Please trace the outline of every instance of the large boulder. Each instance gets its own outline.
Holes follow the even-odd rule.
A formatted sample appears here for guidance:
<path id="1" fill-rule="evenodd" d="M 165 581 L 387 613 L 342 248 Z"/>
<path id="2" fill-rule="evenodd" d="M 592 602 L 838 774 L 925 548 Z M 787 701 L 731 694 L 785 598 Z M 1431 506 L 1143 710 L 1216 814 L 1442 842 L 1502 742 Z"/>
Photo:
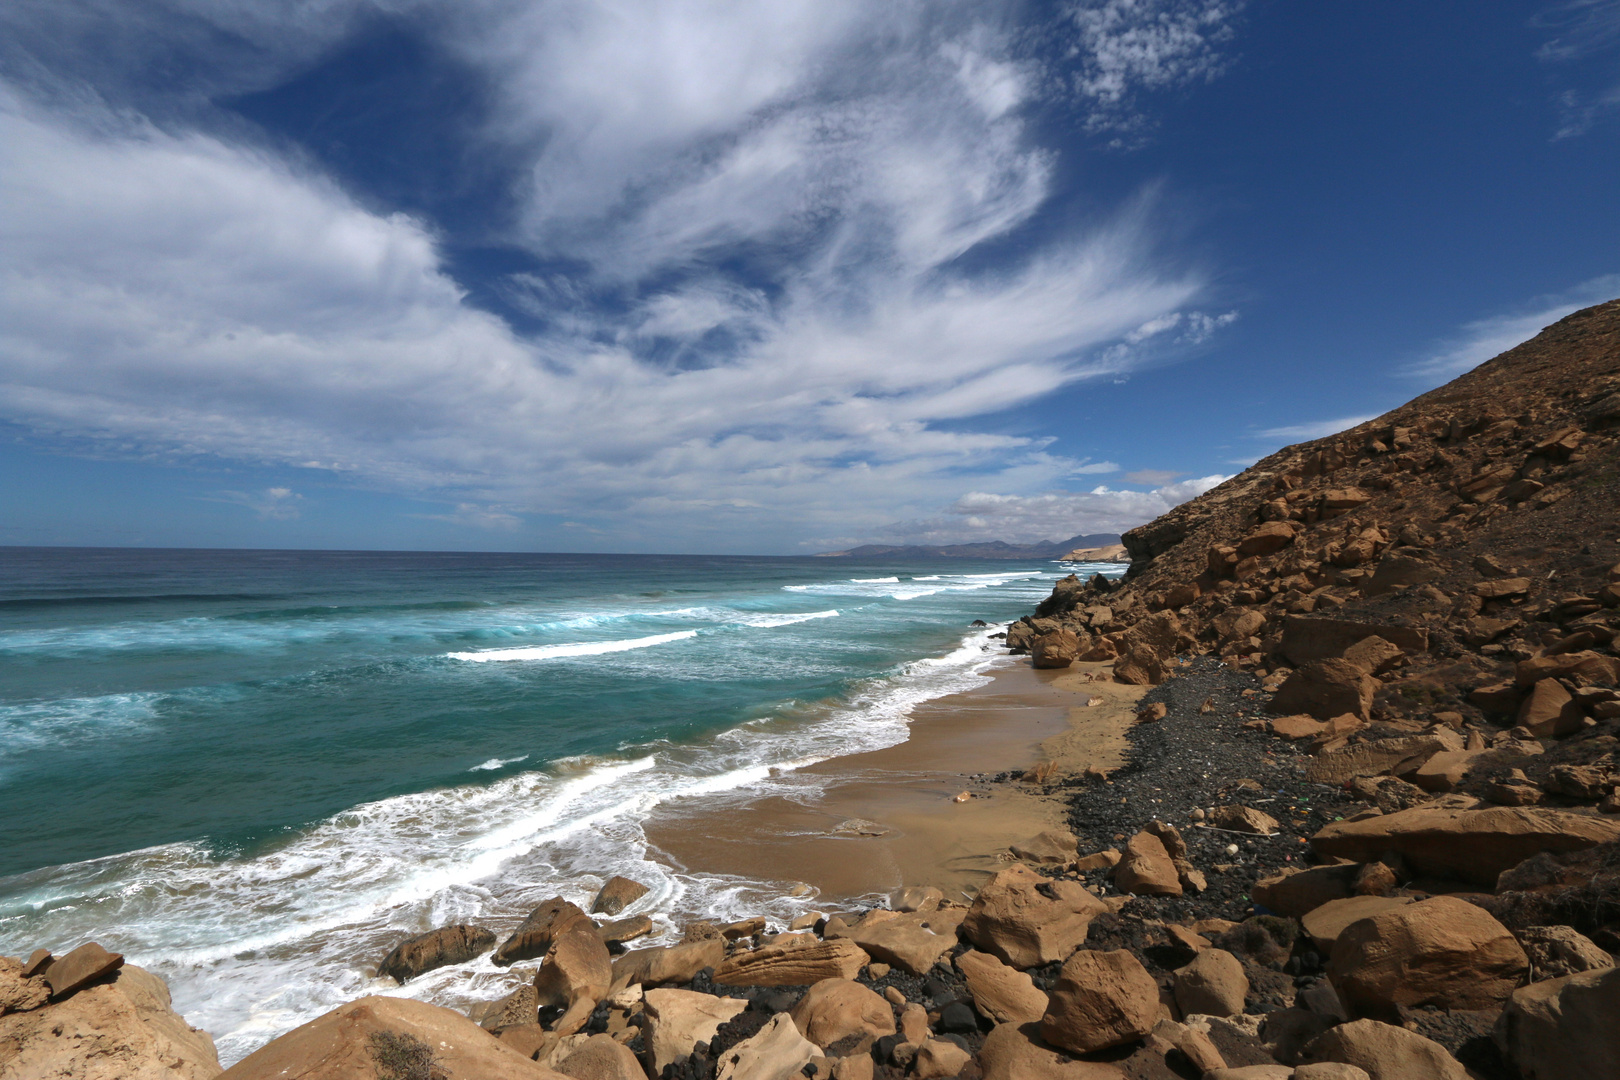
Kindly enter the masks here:
<path id="1" fill-rule="evenodd" d="M 613 981 L 613 968 L 607 949 L 593 929 L 576 928 L 554 939 L 534 979 L 539 1008 L 562 1007 L 565 1012 L 550 1026 L 558 1035 L 572 1035 L 584 1026 L 597 1004 L 606 997 Z"/>
<path id="2" fill-rule="evenodd" d="M 1069 667 L 1079 656 L 1082 651 L 1082 641 L 1073 631 L 1066 628 L 1060 628 L 1034 638 L 1030 648 L 1034 668 L 1048 669 Z"/>
<path id="3" fill-rule="evenodd" d="M 521 960 L 544 956 L 555 937 L 572 929 L 583 927 L 595 931 L 595 925 L 586 914 L 575 905 L 561 897 L 554 897 L 538 906 L 496 951 L 492 959 L 495 964 L 505 966 Z"/>
<path id="4" fill-rule="evenodd" d="M 1302 928 L 1321 954 L 1330 954 L 1334 943 L 1350 925 L 1414 902 L 1412 897 L 1404 896 L 1386 897 L 1374 895 L 1358 895 L 1330 901 L 1311 910 L 1301 917 Z"/>
<path id="5" fill-rule="evenodd" d="M 1281 651 L 1293 665 L 1302 666 L 1313 661 L 1343 656 L 1347 650 L 1365 639 L 1376 636 L 1390 642 L 1409 654 L 1423 653 L 1428 647 L 1428 635 L 1425 629 L 1394 626 L 1384 626 L 1323 617 L 1293 616 L 1285 620 L 1280 645 Z"/>
<path id="6" fill-rule="evenodd" d="M 1538 853 L 1576 851 L 1620 838 L 1620 821 L 1533 807 L 1464 808 L 1417 806 L 1410 809 L 1359 820 L 1333 822 L 1311 837 L 1311 846 L 1319 855 L 1361 862 L 1375 861 L 1390 850 L 1400 855 L 1416 874 L 1453 878 L 1494 888 L 1498 875 Z"/>
<path id="7" fill-rule="evenodd" d="M 1610 967 L 1532 984 L 1514 991 L 1497 1023 L 1495 1038 L 1506 1057 L 1516 1065 L 1525 1080 L 1563 1080 L 1575 1077 L 1620 1077 L 1620 969 Z"/>
<path id="8" fill-rule="evenodd" d="M 378 976 L 394 978 L 400 984 L 423 973 L 448 965 L 462 963 L 475 958 L 495 945 L 496 935 L 484 928 L 467 925 L 451 925 L 409 938 L 397 945 L 379 965 Z"/>
<path id="9" fill-rule="evenodd" d="M 748 1008 L 747 999 L 722 997 L 676 988 L 660 988 L 646 991 L 643 1001 L 644 1015 L 643 1033 L 654 1076 L 661 1076 L 665 1067 L 692 1053 L 697 1042 L 711 1042 L 720 1026 Z"/>
<path id="10" fill-rule="evenodd" d="M 1306 1060 L 1315 1062 L 1328 1061 L 1353 1065 L 1365 1071 L 1372 1080 L 1471 1080 L 1468 1072 L 1443 1046 L 1416 1033 L 1371 1019 L 1364 1019 L 1334 1027 L 1317 1037 L 1305 1047 Z"/>
<path id="11" fill-rule="evenodd" d="M 1581 729 L 1584 715 L 1572 696 L 1556 678 L 1544 678 L 1533 685 L 1520 704 L 1516 721 L 1538 738 L 1563 737 Z"/>
<path id="12" fill-rule="evenodd" d="M 1253 900 L 1275 914 L 1293 918 L 1298 918 L 1328 902 L 1349 897 L 1358 867 L 1352 864 L 1313 867 L 1306 869 L 1286 869 L 1275 875 L 1260 879 L 1253 888 Z"/>
<path id="13" fill-rule="evenodd" d="M 75 1080 L 208 1080 L 221 1072 L 214 1043 L 207 1033 L 190 1027 L 173 1009 L 164 980 L 136 966 L 126 964 L 99 983 L 82 988 L 67 1000 L 0 1016 L 0 1077 L 11 1080 L 60 1077 Z"/>
<path id="14" fill-rule="evenodd" d="M 1348 925 L 1333 945 L 1327 972 L 1345 1006 L 1355 1015 L 1394 1020 L 1400 1007 L 1435 1006 L 1446 1009 L 1483 1009 L 1499 1007 L 1528 974 L 1528 961 L 1523 949 L 1509 931 L 1481 907 L 1445 895 L 1401 906 Z"/>
<path id="15" fill-rule="evenodd" d="M 1181 646 L 1186 643 L 1180 619 L 1172 610 L 1157 612 L 1137 621 L 1125 634 L 1113 671 L 1115 681 L 1138 685 L 1157 685 L 1168 676 L 1170 663 Z"/>
<path id="16" fill-rule="evenodd" d="M 849 940 L 832 940 L 810 944 L 768 945 L 762 948 L 733 954 L 715 969 L 713 979 L 716 984 L 735 986 L 795 986 L 810 985 L 828 978 L 853 979 L 870 960 L 869 955 Z"/>
<path id="17" fill-rule="evenodd" d="M 716 1080 L 797 1080 L 806 1064 L 819 1055 L 819 1048 L 804 1038 L 786 1013 L 776 1013 L 768 1023 L 755 1034 L 721 1054 Z"/>
<path id="18" fill-rule="evenodd" d="M 378 1075 L 429 1075 L 434 1068 L 451 1078 L 477 1077 L 481 1080 L 564 1080 L 563 1075 L 536 1063 L 453 1011 L 410 999 L 369 996 L 344 1005 L 268 1043 L 221 1074 L 222 1080 L 377 1080 Z"/>
<path id="19" fill-rule="evenodd" d="M 977 1058 L 984 1080 L 1126 1080 L 1127 1074 L 1112 1064 L 1076 1060 L 1047 1044 L 1040 1034 L 1040 1025 L 1036 1023 L 1017 1024 L 1005 1023 L 999 1025 L 986 1036 Z"/>
<path id="20" fill-rule="evenodd" d="M 949 949 L 957 945 L 957 928 L 964 919 L 966 911 L 959 907 L 912 913 L 874 910 L 853 926 L 830 924 L 825 936 L 830 939 L 848 939 L 857 945 L 874 960 L 900 968 L 914 975 L 922 975 Z"/>
<path id="21" fill-rule="evenodd" d="M 97 982 L 120 969 L 125 963 L 123 955 L 110 952 L 95 942 L 89 942 L 79 946 L 63 956 L 49 961 L 42 968 L 40 976 L 49 985 L 53 999 L 60 1000 L 71 995 L 81 988 Z"/>
<path id="22" fill-rule="evenodd" d="M 592 904 L 591 913 L 616 916 L 649 892 L 648 887 L 631 879 L 621 876 L 613 876 L 603 886 Z"/>
<path id="23" fill-rule="evenodd" d="M 692 978 L 705 969 L 718 967 L 726 958 L 726 945 L 723 938 L 716 937 L 685 942 L 671 946 L 655 946 L 626 953 L 613 962 L 612 990 L 616 991 L 635 984 L 649 987 L 690 982 Z"/>
<path id="24" fill-rule="evenodd" d="M 1105 904 L 1077 882 L 1049 880 L 1019 863 L 997 873 L 981 889 L 960 926 L 961 935 L 980 949 L 1021 970 L 1064 959 L 1085 940 L 1092 918 L 1108 909 Z"/>
<path id="25" fill-rule="evenodd" d="M 871 989 L 851 980 L 827 979 L 812 985 L 791 1011 L 790 1015 L 801 1033 L 812 1042 L 824 1049 L 852 1035 L 878 1037 L 896 1033 L 894 1012 L 890 1004 Z"/>
<path id="26" fill-rule="evenodd" d="M 1175 972 L 1173 990 L 1177 1006 L 1183 1015 L 1201 1014 L 1224 1017 L 1243 1014 L 1249 985 L 1242 963 L 1232 954 L 1221 949 L 1210 948 L 1199 951 L 1192 961 Z"/>
<path id="27" fill-rule="evenodd" d="M 1111 951 L 1079 950 L 1064 963 L 1050 996 L 1049 1007 L 1041 1022 L 1041 1035 L 1049 1043 L 1074 1053 L 1087 1054 L 1137 1039 L 1149 1034 L 1158 1018 L 1159 1000 L 1157 983 L 1132 953 L 1123 949 Z"/>
<path id="28" fill-rule="evenodd" d="M 1462 739 L 1449 729 L 1442 733 L 1371 740 L 1322 752 L 1307 766 L 1307 779 L 1317 783 L 1339 785 L 1358 777 L 1372 777 L 1392 773 L 1397 775 L 1418 769 L 1428 760 L 1439 753 L 1464 749 Z"/>
<path id="29" fill-rule="evenodd" d="M 955 965 L 963 977 L 972 996 L 974 1006 L 982 1016 L 996 1024 L 1023 1024 L 1040 1020 L 1049 1005 L 1048 994 L 1034 986 L 1031 976 L 1004 963 L 994 956 L 981 952 L 970 950 L 955 957 Z"/>
<path id="30" fill-rule="evenodd" d="M 1173 858 L 1159 836 L 1149 831 L 1143 831 L 1136 834 L 1127 842 L 1121 858 L 1114 868 L 1113 875 L 1115 886 L 1122 892 L 1139 895 L 1162 896 L 1181 896 L 1183 891 L 1179 871 Z"/>
<path id="31" fill-rule="evenodd" d="M 1345 714 L 1351 714 L 1363 720 L 1368 718 L 1373 696 L 1382 683 L 1348 661 L 1336 657 L 1309 662 L 1290 674 L 1273 696 L 1267 708 L 1278 715 L 1306 714 L 1323 721 Z"/>

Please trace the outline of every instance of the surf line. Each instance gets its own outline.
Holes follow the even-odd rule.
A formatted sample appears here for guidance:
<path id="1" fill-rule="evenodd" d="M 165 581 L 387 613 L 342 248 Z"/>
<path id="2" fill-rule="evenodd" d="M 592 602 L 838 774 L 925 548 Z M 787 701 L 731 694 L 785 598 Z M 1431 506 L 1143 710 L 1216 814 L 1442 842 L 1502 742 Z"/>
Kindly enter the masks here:
<path id="1" fill-rule="evenodd" d="M 472 652 L 453 652 L 446 654 L 448 658 L 477 662 L 524 660 L 538 660 L 598 655 L 633 650 L 696 637 L 699 631 L 686 630 L 634 639 L 487 650 Z"/>

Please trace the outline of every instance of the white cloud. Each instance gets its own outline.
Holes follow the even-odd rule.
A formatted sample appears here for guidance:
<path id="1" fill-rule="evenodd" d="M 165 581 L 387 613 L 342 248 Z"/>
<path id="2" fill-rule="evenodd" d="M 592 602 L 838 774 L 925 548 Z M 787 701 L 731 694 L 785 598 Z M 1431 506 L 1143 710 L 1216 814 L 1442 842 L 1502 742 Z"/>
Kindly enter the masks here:
<path id="1" fill-rule="evenodd" d="M 1602 73 L 1597 87 L 1585 89 L 1568 88 L 1559 95 L 1561 121 L 1555 139 L 1576 137 L 1586 133 L 1603 114 L 1620 108 L 1620 22 L 1620 0 L 1573 0 L 1547 8 L 1534 19 L 1534 24 L 1552 34 L 1536 53 L 1543 62 L 1568 65 L 1574 62 L 1614 54 L 1607 61 L 1596 65 Z"/>
<path id="2" fill-rule="evenodd" d="M 284 487 L 271 487 L 254 492 L 221 491 L 215 500 L 245 507 L 255 512 L 261 520 L 294 520 L 301 516 L 300 504 L 304 496 Z"/>
<path id="3" fill-rule="evenodd" d="M 1033 143 L 1019 110 L 1037 82 L 993 21 L 947 17 L 930 5 L 626 3 L 494 0 L 435 11 L 455 49 L 489 76 L 501 97 L 484 137 L 533 154 L 516 241 L 586 268 L 569 276 L 511 278 L 505 287 L 551 328 L 531 339 L 469 304 L 442 264 L 431 224 L 372 212 L 319 173 L 186 122 L 146 123 L 135 110 L 0 94 L 0 416 L 64 444 L 179 459 L 201 456 L 321 469 L 356 483 L 443 499 L 455 521 L 499 528 L 526 514 L 563 514 L 665 544 L 748 531 L 763 545 L 930 512 L 974 483 L 1027 491 L 1118 466 L 1053 456 L 1035 439 L 934 427 L 1024 403 L 1079 379 L 1124 371 L 1231 320 L 1190 310 L 1203 283 L 1158 261 L 1148 199 L 1085 231 L 1050 236 L 1021 263 L 970 273 L 955 266 L 959 255 L 1024 224 L 1050 195 L 1051 155 Z M 232 16 L 266 41 L 259 80 L 347 26 L 343 3 L 331 3 L 316 30 L 280 31 Z M 715 249 L 753 252 L 767 278 L 741 279 L 706 261 Z M 593 294 L 618 289 L 629 310 L 597 307 Z"/>
<path id="4" fill-rule="evenodd" d="M 1254 433 L 1251 437 L 1276 442 L 1289 443 L 1313 440 L 1342 432 L 1375 418 L 1375 414 L 1316 421 L 1261 430 Z"/>
<path id="5" fill-rule="evenodd" d="M 1563 293 L 1538 297 L 1513 311 L 1488 317 L 1466 324 L 1454 338 L 1442 344 L 1434 354 L 1409 367 L 1403 374 L 1432 383 L 1439 383 L 1461 374 L 1533 337 L 1544 328 L 1576 310 L 1620 296 L 1620 274 L 1611 274 L 1589 280 Z"/>
<path id="6" fill-rule="evenodd" d="M 1025 495 L 970 492 L 947 507 L 944 516 L 893 523 L 873 533 L 890 542 L 943 543 L 998 539 L 1013 542 L 1058 541 L 1077 535 L 1114 532 L 1120 533 L 1151 520 L 1218 485 L 1230 477 L 1212 475 L 1164 485 L 1146 492 L 1111 489 L 1102 485 L 1090 491 Z"/>

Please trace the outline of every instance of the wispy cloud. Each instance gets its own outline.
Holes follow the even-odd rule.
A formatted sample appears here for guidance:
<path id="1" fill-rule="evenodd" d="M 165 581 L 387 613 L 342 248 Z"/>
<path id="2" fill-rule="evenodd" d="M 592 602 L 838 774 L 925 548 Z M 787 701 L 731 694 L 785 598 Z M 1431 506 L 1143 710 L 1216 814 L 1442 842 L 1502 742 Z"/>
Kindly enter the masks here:
<path id="1" fill-rule="evenodd" d="M 1514 310 L 1474 321 L 1463 326 L 1457 335 L 1440 345 L 1434 353 L 1405 369 L 1403 375 L 1433 383 L 1442 382 L 1465 372 L 1536 335 L 1544 328 L 1576 310 L 1620 296 L 1620 274 L 1611 274 L 1589 280 L 1563 293 L 1537 297 Z"/>
<path id="2" fill-rule="evenodd" d="M 999 9 L 793 0 L 728 9 L 691 1 L 641 7 L 556 0 L 396 5 L 399 18 L 421 18 L 491 85 L 494 101 L 478 135 L 524 163 L 505 242 L 571 270 L 511 275 L 498 288 L 546 326 L 530 337 L 472 305 L 445 266 L 435 223 L 378 213 L 307 163 L 247 142 L 196 98 L 166 100 L 134 61 L 105 74 L 71 51 L 49 4 L 20 8 L 54 88 L 0 91 L 0 415 L 47 438 L 153 454 L 317 467 L 361 484 L 443 499 L 455 521 L 487 527 L 540 512 L 615 521 L 622 537 L 657 530 L 672 539 L 755 528 L 767 543 L 837 523 L 864 527 L 950 503 L 967 484 L 1036 492 L 1116 464 L 1065 459 L 1036 439 L 963 430 L 960 421 L 1023 404 L 1078 380 L 1117 374 L 1204 339 L 1235 316 L 1200 311 L 1205 281 L 1161 258 L 1151 195 L 1087 225 L 1019 242 L 1019 258 L 971 262 L 961 256 L 1022 230 L 1052 195 L 1053 157 L 1024 119 L 1025 106 L 1050 83 L 1018 49 Z M 307 21 L 273 8 L 226 3 L 122 8 L 115 18 L 129 56 L 185 53 L 208 95 L 268 86 L 345 35 L 369 6 L 336 0 Z M 1165 1 L 1075 9 L 1095 69 L 1080 90 L 1108 108 L 1125 108 L 1137 88 L 1207 77 L 1234 5 Z M 217 34 L 254 44 L 238 71 L 200 45 Z"/>
<path id="3" fill-rule="evenodd" d="M 1548 33 L 1549 37 L 1537 52 L 1537 57 L 1546 63 L 1562 65 L 1566 71 L 1578 61 L 1591 61 L 1591 70 L 1576 75 L 1588 84 L 1581 88 L 1567 88 L 1559 96 L 1561 119 L 1555 138 L 1571 138 L 1585 134 L 1602 115 L 1620 109 L 1620 0 L 1571 0 L 1545 9 L 1533 21 L 1538 28 Z"/>
<path id="4" fill-rule="evenodd" d="M 254 492 L 222 491 L 215 497 L 217 501 L 238 505 L 253 511 L 261 520 L 293 520 L 301 517 L 301 507 L 304 497 L 288 488 L 282 487 L 271 487 Z"/>
<path id="5" fill-rule="evenodd" d="M 1371 414 L 1307 422 L 1255 431 L 1250 437 L 1273 442 L 1286 443 L 1311 440 L 1339 433 L 1371 420 L 1378 414 Z"/>

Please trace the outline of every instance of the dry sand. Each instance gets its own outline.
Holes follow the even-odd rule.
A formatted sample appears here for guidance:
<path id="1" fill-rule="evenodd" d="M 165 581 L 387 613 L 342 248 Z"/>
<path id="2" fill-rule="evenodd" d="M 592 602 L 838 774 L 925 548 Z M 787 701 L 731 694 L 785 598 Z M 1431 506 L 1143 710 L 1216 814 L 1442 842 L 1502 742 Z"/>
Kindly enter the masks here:
<path id="1" fill-rule="evenodd" d="M 988 685 L 917 707 L 907 741 L 890 748 L 825 761 L 802 771 L 820 783 L 801 800 L 778 797 L 668 804 L 645 824 L 654 855 L 688 870 L 808 884 L 829 901 L 885 893 L 903 884 L 937 885 L 952 895 L 969 892 L 1005 863 L 1007 846 L 1062 824 L 1063 801 L 1031 783 L 991 783 L 986 774 L 1024 772 L 1039 762 L 1050 762 L 1053 779 L 1078 773 L 1087 767 L 1118 768 L 1127 747 L 1125 736 L 1144 688 L 1112 683 L 1105 664 L 1076 665 L 1063 671 L 1037 671 L 1023 658 L 1016 665 L 998 669 Z M 883 835 L 842 835 L 834 830 L 854 818 L 876 824 Z M 953 798 L 966 790 L 974 797 L 958 804 Z"/>

